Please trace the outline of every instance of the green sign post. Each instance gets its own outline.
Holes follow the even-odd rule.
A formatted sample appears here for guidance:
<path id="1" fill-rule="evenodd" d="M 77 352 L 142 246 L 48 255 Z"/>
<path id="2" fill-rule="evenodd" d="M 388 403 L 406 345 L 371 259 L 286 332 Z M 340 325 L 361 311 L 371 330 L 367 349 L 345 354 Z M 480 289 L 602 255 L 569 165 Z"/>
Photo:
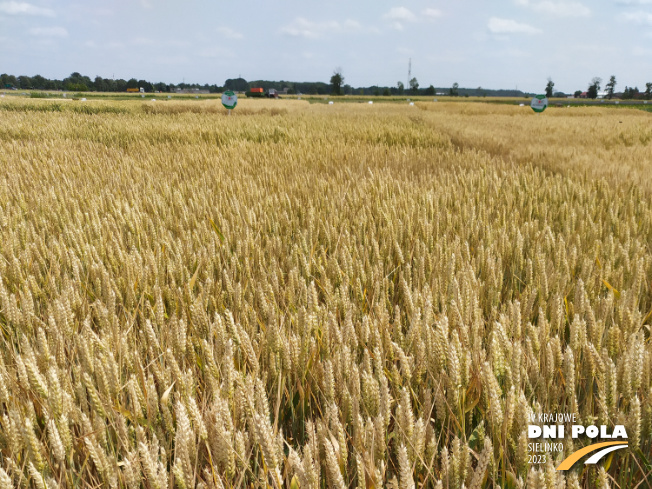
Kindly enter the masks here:
<path id="1" fill-rule="evenodd" d="M 531 103 L 531 107 L 536 113 L 540 113 L 544 111 L 548 105 L 548 100 L 546 96 L 544 95 L 537 95 L 532 99 Z"/>
<path id="2" fill-rule="evenodd" d="M 222 103 L 225 108 L 228 109 L 230 115 L 231 110 L 235 108 L 237 104 L 237 96 L 234 92 L 229 90 L 230 91 L 225 91 L 222 95 Z"/>

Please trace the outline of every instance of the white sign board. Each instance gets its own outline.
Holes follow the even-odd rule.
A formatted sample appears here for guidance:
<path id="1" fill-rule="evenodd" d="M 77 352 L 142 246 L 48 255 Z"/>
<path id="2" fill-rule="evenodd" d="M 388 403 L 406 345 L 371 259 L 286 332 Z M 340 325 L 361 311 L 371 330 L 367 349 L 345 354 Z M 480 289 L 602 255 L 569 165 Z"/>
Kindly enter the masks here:
<path id="1" fill-rule="evenodd" d="M 229 90 L 230 91 L 225 91 L 222 95 L 222 103 L 225 108 L 229 110 L 231 110 L 235 108 L 237 104 L 237 96 L 234 92 Z"/>
<path id="2" fill-rule="evenodd" d="M 532 99 L 531 103 L 531 107 L 536 113 L 540 113 L 544 111 L 548 105 L 548 100 L 546 96 L 544 95 L 537 95 Z"/>

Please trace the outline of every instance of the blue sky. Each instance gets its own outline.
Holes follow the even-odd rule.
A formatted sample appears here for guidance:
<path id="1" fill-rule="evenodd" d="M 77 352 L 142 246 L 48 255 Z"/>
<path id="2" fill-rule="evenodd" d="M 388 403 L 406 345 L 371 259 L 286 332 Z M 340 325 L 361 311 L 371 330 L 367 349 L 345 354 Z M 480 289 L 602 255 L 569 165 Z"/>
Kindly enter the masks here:
<path id="1" fill-rule="evenodd" d="M 228 78 L 306 81 L 328 81 L 336 66 L 342 69 L 346 82 L 354 86 L 395 85 L 400 80 L 407 83 L 408 58 L 412 58 L 412 73 L 422 86 L 450 86 L 457 81 L 461 87 L 512 88 L 541 92 L 550 76 L 557 90 L 569 92 L 585 88 L 595 75 L 605 80 L 616 74 L 620 91 L 627 85 L 642 88 L 652 80 L 652 0 L 502 0 L 498 1 L 474 0 L 417 0 L 408 2 L 339 0 L 329 1 L 230 2 L 197 0 L 128 0 L 71 2 L 50 0 L 0 0 L 0 72 L 61 79 L 75 70 L 89 76 L 147 79 L 151 81 L 213 83 L 220 85 Z"/>

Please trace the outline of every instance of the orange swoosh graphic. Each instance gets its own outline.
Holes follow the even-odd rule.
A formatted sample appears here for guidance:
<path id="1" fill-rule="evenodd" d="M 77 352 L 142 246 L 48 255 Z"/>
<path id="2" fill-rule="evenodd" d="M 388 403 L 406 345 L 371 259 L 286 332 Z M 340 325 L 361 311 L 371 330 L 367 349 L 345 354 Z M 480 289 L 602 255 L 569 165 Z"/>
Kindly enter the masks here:
<path id="1" fill-rule="evenodd" d="M 558 466 L 556 470 L 567 470 L 571 468 L 578 460 L 589 453 L 608 446 L 625 444 L 627 442 L 619 441 L 613 442 L 604 442 L 590 445 L 583 448 L 575 452 L 568 457 Z"/>

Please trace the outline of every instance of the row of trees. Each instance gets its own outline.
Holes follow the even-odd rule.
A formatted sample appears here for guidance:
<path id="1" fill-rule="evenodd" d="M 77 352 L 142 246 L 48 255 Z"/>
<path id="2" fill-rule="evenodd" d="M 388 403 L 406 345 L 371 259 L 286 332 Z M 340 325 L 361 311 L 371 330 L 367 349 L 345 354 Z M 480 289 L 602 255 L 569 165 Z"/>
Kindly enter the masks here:
<path id="1" fill-rule="evenodd" d="M 641 93 L 637 87 L 626 87 L 622 93 L 615 92 L 615 88 L 617 84 L 616 76 L 612 75 L 609 80 L 605 85 L 605 97 L 610 100 L 615 96 L 622 99 L 639 99 L 652 100 L 652 82 L 646 83 L 646 90 Z M 602 81 L 601 77 L 594 77 L 587 88 L 586 93 L 586 98 L 597 99 L 600 93 Z M 545 92 L 547 97 L 553 97 L 554 82 L 549 77 Z M 578 89 L 574 94 L 575 98 L 582 96 L 583 92 Z"/>
<path id="2" fill-rule="evenodd" d="M 646 83 L 646 89 L 643 93 L 636 87 L 626 87 L 622 93 L 615 92 L 617 81 L 615 75 L 611 75 L 609 82 L 605 86 L 606 98 L 611 99 L 616 96 L 622 99 L 652 99 L 652 82 Z M 457 81 L 447 92 L 449 96 L 471 95 L 480 96 L 492 95 L 497 96 L 520 96 L 525 94 L 519 91 L 501 90 L 487 90 L 480 87 L 476 89 L 460 89 Z M 437 90 L 432 84 L 426 89 L 420 89 L 416 76 L 409 81 L 410 86 L 407 93 L 414 95 L 434 95 L 438 93 L 447 93 L 443 89 Z M 332 94 L 341 95 L 344 79 L 341 68 L 337 68 L 331 78 Z M 586 98 L 596 99 L 600 93 L 602 78 L 594 77 L 586 90 Z M 396 88 L 385 87 L 382 91 L 382 95 L 403 95 L 407 92 L 402 81 L 398 81 Z M 566 93 L 554 91 L 554 82 L 549 77 L 544 91 L 547 97 L 566 97 Z M 370 94 L 380 95 L 382 90 L 377 87 L 371 87 L 376 89 Z M 578 89 L 573 96 L 580 97 L 583 92 Z M 349 86 L 344 84 L 344 93 L 352 93 L 345 89 Z"/>
<path id="3" fill-rule="evenodd" d="M 615 88 L 617 84 L 616 78 L 613 74 L 605 86 L 606 98 L 611 99 L 616 96 L 622 99 L 652 99 L 652 82 L 646 83 L 646 89 L 643 93 L 636 87 L 626 87 L 622 93 L 616 93 Z M 438 92 L 432 84 L 426 89 L 419 90 L 419 85 L 417 77 L 410 79 L 408 93 L 414 95 L 433 95 L 446 92 L 442 91 Z M 341 95 L 344 79 L 341 68 L 337 68 L 331 78 L 332 94 Z M 594 77 L 591 82 L 586 92 L 587 98 L 596 99 L 600 93 L 602 78 Z M 506 91 L 497 91 L 502 93 L 496 94 L 494 90 L 490 91 L 478 87 L 474 90 L 463 89 L 466 95 L 486 96 L 489 92 L 493 95 L 520 96 L 523 92 L 507 95 Z M 396 88 L 385 87 L 382 91 L 382 95 L 404 95 L 406 91 L 403 82 L 399 81 Z M 547 97 L 565 97 L 566 93 L 554 91 L 554 82 L 549 77 L 544 91 Z M 454 83 L 448 91 L 448 95 L 453 96 L 461 95 L 458 83 Z M 371 94 L 380 95 L 381 90 L 377 87 L 371 87 L 376 89 Z M 574 96 L 579 98 L 583 91 L 576 91 Z M 344 88 L 349 87 L 345 84 Z M 345 90 L 344 93 L 350 93 Z"/>
<path id="4" fill-rule="evenodd" d="M 362 95 L 415 95 L 432 96 L 436 95 L 463 96 L 521 96 L 525 95 L 522 91 L 516 90 L 491 90 L 480 87 L 473 89 L 461 89 L 456 81 L 450 88 L 435 88 L 432 84 L 425 88 L 421 88 L 416 76 L 409 80 L 409 88 L 406 88 L 402 81 L 398 81 L 395 87 L 382 87 L 376 86 L 366 87 L 362 87 L 355 90 L 349 85 L 344 85 L 344 78 L 341 68 L 336 68 L 330 80 L 330 93 L 337 95 L 352 95 L 355 93 Z"/>
<path id="5" fill-rule="evenodd" d="M 48 90 L 65 90 L 81 92 L 89 91 L 106 92 L 123 92 L 130 88 L 143 88 L 145 92 L 173 92 L 177 89 L 200 89 L 215 93 L 227 90 L 244 92 L 253 87 L 261 87 L 266 90 L 273 88 L 280 90 L 287 88 L 287 93 L 350 95 L 354 94 L 367 95 L 403 95 L 407 94 L 432 96 L 445 93 L 451 96 L 520 96 L 527 95 L 517 90 L 488 90 L 481 87 L 474 89 L 461 89 L 456 82 L 449 88 L 436 88 L 432 85 L 421 89 L 416 76 L 410 80 L 408 89 L 400 80 L 394 87 L 383 87 L 377 86 L 354 88 L 346 83 L 341 68 L 336 68 L 330 80 L 330 84 L 319 82 L 295 82 L 258 80 L 251 83 L 241 77 L 226 80 L 223 87 L 212 84 L 167 84 L 162 82 L 154 83 L 133 78 L 128 80 L 103 78 L 97 75 L 94 79 L 76 72 L 62 80 L 48 79 L 40 75 L 28 76 L 0 75 L 0 89 L 5 88 Z M 652 99 L 652 83 L 646 83 L 646 89 L 642 92 L 636 87 L 626 87 L 620 94 L 615 91 L 617 83 L 615 76 L 611 76 L 609 82 L 605 84 L 605 96 L 609 99 L 616 97 L 624 99 Z M 601 89 L 602 78 L 594 77 L 586 90 L 586 96 L 593 99 L 597 98 Z M 554 82 L 549 77 L 545 89 L 547 97 L 566 96 L 560 92 L 554 92 Z M 580 97 L 584 92 L 577 90 L 574 97 Z"/>
<path id="6" fill-rule="evenodd" d="M 344 79 L 341 68 L 336 68 L 330 80 L 332 87 L 332 93 L 335 95 L 342 95 L 342 86 Z M 419 94 L 419 84 L 417 78 L 413 77 L 409 82 L 410 87 L 409 92 L 414 95 Z M 396 88 L 396 94 L 401 95 L 405 94 L 405 87 L 403 83 L 399 81 Z M 433 85 L 430 85 L 425 91 L 424 95 L 435 95 L 436 91 Z M 383 95 L 392 95 L 392 90 L 388 87 L 384 87 L 383 91 Z M 380 90 L 378 86 L 374 87 L 380 92 Z"/>
<path id="7" fill-rule="evenodd" d="M 145 92 L 174 92 L 177 88 L 184 89 L 198 89 L 207 90 L 211 93 L 217 93 L 226 90 L 245 92 L 251 87 L 274 88 L 280 90 L 288 87 L 288 93 L 331 94 L 331 86 L 323 82 L 306 82 L 266 81 L 262 80 L 250 82 L 240 77 L 226 80 L 222 87 L 215 84 L 190 84 L 186 83 L 168 84 L 161 82 L 155 83 L 145 80 L 132 78 L 128 80 L 121 79 L 103 78 L 97 75 L 94 79 L 76 72 L 62 80 L 54 79 L 48 79 L 40 75 L 32 76 L 17 76 L 6 74 L 0 75 L 0 90 L 13 88 L 27 90 L 31 89 L 40 90 L 64 90 L 80 92 L 94 91 L 99 92 L 123 92 L 130 88 L 143 88 Z"/>
<path id="8" fill-rule="evenodd" d="M 342 95 L 342 86 L 344 79 L 341 68 L 336 68 L 331 78 L 332 92 L 335 95 Z M 388 96 L 391 95 L 405 95 L 405 87 L 403 83 L 399 81 L 395 90 L 390 89 L 390 87 L 383 87 L 382 91 L 382 95 Z M 410 87 L 409 92 L 415 95 L 419 93 L 419 84 L 417 78 L 415 77 L 409 81 Z M 432 84 L 424 91 L 424 95 L 436 95 L 436 90 Z M 371 94 L 380 95 L 381 88 L 377 86 L 370 87 L 375 93 Z M 362 88 L 362 94 L 365 94 Z M 348 84 L 346 87 L 351 88 Z"/>
<path id="9" fill-rule="evenodd" d="M 286 88 L 288 94 L 328 94 L 332 93 L 331 85 L 323 82 L 294 82 L 281 80 L 279 81 L 264 80 L 248 81 L 243 78 L 238 78 L 234 79 L 227 79 L 224 85 L 224 89 L 242 92 L 246 92 L 252 88 L 262 88 L 266 91 L 272 88 L 283 92 Z"/>
<path id="10" fill-rule="evenodd" d="M 172 92 L 179 88 L 185 89 L 190 88 L 198 88 L 208 90 L 212 92 L 219 92 L 223 88 L 216 85 L 182 84 L 153 83 L 146 80 L 139 80 L 132 78 L 128 80 L 104 78 L 97 76 L 92 80 L 87 76 L 75 72 L 62 80 L 54 79 L 48 79 L 40 75 L 30 76 L 17 76 L 6 74 L 0 74 L 0 88 L 6 88 L 46 90 L 65 90 L 83 92 L 89 91 L 106 92 L 122 92 L 130 88 L 142 88 L 147 92 Z"/>

